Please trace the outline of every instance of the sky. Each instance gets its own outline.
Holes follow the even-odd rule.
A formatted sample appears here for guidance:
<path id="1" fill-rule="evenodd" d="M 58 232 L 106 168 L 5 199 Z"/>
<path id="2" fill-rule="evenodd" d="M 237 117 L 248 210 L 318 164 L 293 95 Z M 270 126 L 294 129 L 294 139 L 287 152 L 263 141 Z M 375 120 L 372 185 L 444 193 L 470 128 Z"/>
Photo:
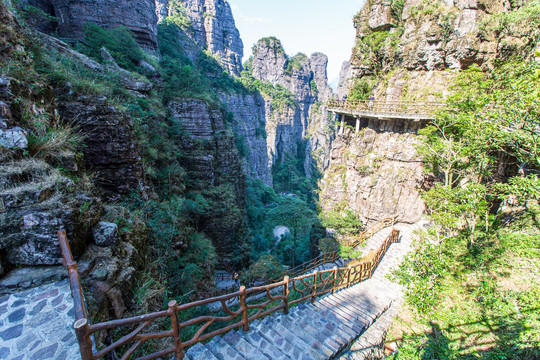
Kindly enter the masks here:
<path id="1" fill-rule="evenodd" d="M 228 0 L 231 5 L 236 24 L 244 44 L 244 62 L 252 55 L 252 47 L 258 40 L 264 37 L 273 36 L 281 40 L 286 53 L 291 57 L 300 52 L 309 56 L 315 52 L 322 52 L 329 57 L 328 71 L 329 82 L 334 82 L 338 78 L 342 63 L 350 58 L 355 37 L 355 31 L 352 20 L 354 15 L 360 10 L 365 0 L 276 0 L 266 1 L 244 0 Z"/>

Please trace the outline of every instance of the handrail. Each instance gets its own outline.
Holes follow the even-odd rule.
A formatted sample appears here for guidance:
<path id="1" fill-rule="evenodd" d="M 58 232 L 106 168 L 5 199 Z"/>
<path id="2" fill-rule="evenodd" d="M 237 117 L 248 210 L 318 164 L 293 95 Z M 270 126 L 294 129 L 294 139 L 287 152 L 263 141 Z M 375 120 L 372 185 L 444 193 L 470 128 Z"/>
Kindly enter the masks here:
<path id="1" fill-rule="evenodd" d="M 346 246 L 347 246 L 353 249 L 360 245 L 364 240 L 368 239 L 378 232 L 384 228 L 392 226 L 396 223 L 397 219 L 397 215 L 392 217 L 382 219 L 377 222 L 365 231 L 360 234 L 347 243 Z"/>
<path id="2" fill-rule="evenodd" d="M 65 230 L 62 229 L 58 231 L 59 242 L 63 257 L 63 264 L 67 267 L 71 291 L 74 304 L 75 321 L 74 326 L 77 338 L 79 342 L 81 353 L 84 359 L 92 359 L 89 357 L 92 353 L 92 343 L 88 336 L 86 336 L 85 330 L 88 323 L 88 314 L 84 298 L 81 282 L 78 271 L 77 263 L 74 261 L 68 241 Z"/>
<path id="3" fill-rule="evenodd" d="M 173 345 L 165 349 L 137 358 L 147 360 L 173 355 L 175 360 L 184 359 L 184 350 L 188 347 L 234 329 L 242 327 L 244 331 L 248 331 L 250 322 L 280 310 L 287 314 L 290 306 L 307 300 L 314 302 L 316 297 L 354 285 L 371 277 L 390 245 L 399 240 L 399 230 L 394 229 L 379 248 L 375 257 L 369 261 L 352 266 L 318 271 L 292 278 L 285 276 L 281 281 L 271 284 L 247 289 L 243 286 L 235 292 L 190 303 L 179 305 L 174 300 L 169 302 L 167 310 L 134 317 L 93 324 L 89 324 L 87 312 L 76 312 L 77 320 L 74 325 L 81 352 L 81 360 L 96 360 L 116 351 L 123 351 L 122 359 L 128 359 L 147 341 L 155 339 L 171 339 Z M 72 293 L 76 309 L 84 309 L 84 303 L 80 281 L 64 232 L 59 232 L 60 243 L 66 264 L 72 264 L 68 269 L 72 286 Z M 91 335 L 101 331 L 118 329 L 126 326 L 136 326 L 136 328 L 99 351 L 92 351 Z M 225 316 L 200 316 L 180 322 L 178 313 L 206 306 L 213 303 L 220 303 Z M 143 333 L 154 321 L 170 318 L 172 329 L 158 332 Z M 196 327 L 197 331 L 188 339 L 182 339 L 182 330 L 190 327 Z M 265 301 L 259 303 L 250 301 L 249 296 L 266 292 Z M 227 305 L 228 301 L 238 298 L 240 306 L 235 311 Z M 210 327 L 219 324 L 224 326 L 216 329 Z M 281 289 L 281 295 L 276 295 L 275 291 Z"/>
<path id="4" fill-rule="evenodd" d="M 310 271 L 322 265 L 335 262 L 340 258 L 338 251 L 328 253 L 324 253 L 315 258 L 310 260 L 291 269 L 289 269 L 283 272 L 280 277 L 273 278 L 264 283 L 265 284 L 275 282 L 284 276 L 296 276 Z M 395 216 L 380 220 L 369 228 L 358 235 L 353 241 L 348 243 L 347 246 L 357 247 L 364 240 L 369 238 L 382 229 L 386 227 L 392 226 L 395 224 L 397 217 Z M 352 246 L 354 242 L 357 245 Z"/>
<path id="5" fill-rule="evenodd" d="M 364 100 L 348 99 L 328 99 L 327 106 L 329 111 L 344 110 L 372 113 L 384 113 L 399 114 L 420 115 L 429 116 L 435 114 L 438 110 L 447 106 L 444 102 L 424 101 L 405 101 L 401 100 L 393 101 Z"/>

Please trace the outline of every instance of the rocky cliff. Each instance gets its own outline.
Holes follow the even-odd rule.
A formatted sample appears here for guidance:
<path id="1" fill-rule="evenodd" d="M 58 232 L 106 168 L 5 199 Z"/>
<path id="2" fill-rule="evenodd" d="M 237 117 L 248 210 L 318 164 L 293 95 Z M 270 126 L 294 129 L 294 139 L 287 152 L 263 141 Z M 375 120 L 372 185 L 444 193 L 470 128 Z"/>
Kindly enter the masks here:
<path id="1" fill-rule="evenodd" d="M 287 101 L 286 96 L 282 91 L 281 98 L 267 99 L 266 115 L 267 120 L 266 127 L 269 160 L 272 166 L 277 161 L 283 161 L 286 154 L 297 154 L 302 141 L 307 141 L 305 166 L 307 176 L 311 175 L 314 164 L 313 158 L 322 158 L 319 162 L 322 166 L 328 162 L 324 159 L 328 153 L 328 147 L 332 135 L 329 129 L 326 109 L 322 103 L 332 96 L 332 92 L 328 85 L 326 71 L 328 59 L 325 54 L 315 53 L 309 58 L 305 55 L 300 53 L 289 59 L 280 41 L 274 38 L 264 38 L 259 41 L 253 49 L 253 53 L 250 65 L 254 79 L 287 89 L 294 98 L 294 101 Z"/>
<path id="2" fill-rule="evenodd" d="M 105 27 L 113 27 L 124 26 L 133 32 L 140 44 L 153 50 L 157 49 L 157 21 L 155 0 L 144 0 L 132 2 L 126 2 L 121 0 L 97 1 L 37 0 L 22 0 L 27 4 L 42 10 L 44 15 L 49 16 L 38 15 L 36 19 L 41 29 L 68 38 L 84 38 L 84 28 L 87 23 L 93 23 Z"/>
<path id="3" fill-rule="evenodd" d="M 526 44 L 525 32 L 516 31 L 510 27 L 506 30 L 498 29 L 497 15 L 521 6 L 517 3 L 503 0 L 445 1 L 407 0 L 403 2 L 370 0 L 355 17 L 354 24 L 357 30 L 356 42 L 350 62 L 351 70 L 343 73 L 349 80 L 342 78 L 341 83 L 348 83 L 347 89 L 353 88 L 363 82 L 368 82 L 368 88 L 373 88 L 377 98 L 390 100 L 405 99 L 443 99 L 449 94 L 446 90 L 457 72 L 475 64 L 485 69 L 491 68 L 493 61 L 523 50 Z"/>
<path id="4" fill-rule="evenodd" d="M 516 31 L 513 25 L 503 29 L 498 22 L 498 14 L 511 11 L 519 4 L 502 0 L 446 1 L 406 0 L 405 2 L 369 0 L 355 17 L 354 24 L 357 30 L 356 42 L 350 61 L 343 65 L 339 90 L 340 97 L 348 93 L 349 98 L 366 99 L 373 93 L 376 100 L 420 100 L 443 101 L 451 94 L 451 86 L 458 73 L 474 64 L 485 70 L 490 69 L 494 61 L 522 51 L 527 42 L 526 31 Z M 414 222 L 418 220 L 424 207 L 419 195 L 420 189 L 430 183 L 430 176 L 423 174 L 422 159 L 415 151 L 416 134 L 421 123 L 404 120 L 390 121 L 362 120 L 360 134 L 347 130 L 332 145 L 330 166 L 322 182 L 321 196 L 323 208 L 339 208 L 345 206 L 354 209 L 368 222 L 388 216 L 397 215 L 401 222 Z"/>
<path id="5" fill-rule="evenodd" d="M 192 38 L 198 45 L 201 50 L 206 49 L 219 59 L 225 69 L 226 69 L 232 74 L 239 75 L 242 69 L 243 45 L 239 32 L 235 25 L 235 22 L 229 2 L 225 0 L 182 0 L 186 15 L 190 18 L 193 34 Z M 160 0 L 156 2 L 163 4 L 166 1 Z"/>
<path id="6" fill-rule="evenodd" d="M 244 257 L 242 249 L 246 244 L 245 203 L 245 176 L 235 142 L 234 134 L 226 123 L 226 119 L 222 111 L 210 109 L 203 101 L 191 99 L 177 99 L 168 104 L 172 122 L 181 125 L 183 132 L 179 139 L 183 162 L 193 189 L 197 191 L 205 192 L 206 196 L 212 199 L 214 206 L 208 210 L 207 216 L 203 217 L 200 227 L 205 229 L 204 232 L 212 239 L 217 251 L 221 258 L 232 256 Z"/>
<path id="7" fill-rule="evenodd" d="M 415 146 L 418 140 L 415 133 L 423 124 L 409 120 L 363 120 L 361 131 L 357 134 L 349 128 L 332 143 L 329 166 L 320 182 L 320 205 L 323 210 L 350 208 L 356 212 L 364 223 L 371 223 L 385 217 L 396 216 L 400 222 L 414 223 L 419 220 L 424 210 L 424 205 L 420 197 L 420 191 L 428 186 L 430 179 L 424 172 L 422 158 L 418 156 Z"/>
<path id="8" fill-rule="evenodd" d="M 121 316 L 126 307 L 123 299 L 130 299 L 134 273 L 140 265 L 140 251 L 144 251 L 145 243 L 143 231 L 137 234 L 118 230 L 118 225 L 110 222 L 110 206 L 103 205 L 107 198 L 95 185 L 102 186 L 106 193 L 124 194 L 139 190 L 143 182 L 142 169 L 134 141 L 131 121 L 106 99 L 76 93 L 71 83 L 60 86 L 38 70 L 37 62 L 44 60 L 34 55 L 29 40 L 32 34 L 24 30 L 4 6 L 0 3 L 0 17 L 5 31 L 1 34 L 2 54 L 0 61 L 0 238 L 0 295 L 67 277 L 67 273 L 60 263 L 62 256 L 58 243 L 57 230 L 66 229 L 74 256 L 82 259 L 81 272 L 89 289 L 88 298 L 97 299 L 105 314 L 110 306 L 113 316 Z M 43 42 L 33 37 L 33 45 L 50 56 L 76 61 L 81 72 L 90 65 L 94 79 L 108 70 L 80 54 L 75 58 L 66 45 L 44 36 Z M 130 221 L 129 211 L 123 213 L 125 221 Z M 77 132 L 73 127 L 74 123 L 80 126 Z M 90 171 L 94 171 L 95 177 L 88 176 Z M 87 147 L 82 142 L 83 137 Z"/>

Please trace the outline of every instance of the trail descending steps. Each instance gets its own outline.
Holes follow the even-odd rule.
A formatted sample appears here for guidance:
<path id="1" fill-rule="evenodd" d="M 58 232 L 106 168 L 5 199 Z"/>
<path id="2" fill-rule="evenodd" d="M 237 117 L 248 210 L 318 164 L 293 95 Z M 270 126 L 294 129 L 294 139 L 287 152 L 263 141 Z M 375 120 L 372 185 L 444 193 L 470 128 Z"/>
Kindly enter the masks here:
<path id="1" fill-rule="evenodd" d="M 252 360 L 285 359 L 319 360 L 332 359 L 339 355 L 343 359 L 365 359 L 362 356 L 364 348 L 372 347 L 371 343 L 383 336 L 392 319 L 387 317 L 396 311 L 395 304 L 400 302 L 401 294 L 401 287 L 386 279 L 386 275 L 399 264 L 412 245 L 413 232 L 423 227 L 427 222 L 423 221 L 413 225 L 401 224 L 394 226 L 401 231 L 400 241 L 391 245 L 372 278 L 354 286 L 318 299 L 313 303 L 305 303 L 290 309 L 289 316 L 279 313 L 251 323 L 249 331 L 235 330 L 220 337 L 216 337 L 206 344 L 198 343 L 187 351 L 186 358 L 192 360 L 236 360 L 247 359 Z M 364 247 L 365 252 L 378 247 L 391 232 L 391 227 L 382 230 L 367 241 Z"/>

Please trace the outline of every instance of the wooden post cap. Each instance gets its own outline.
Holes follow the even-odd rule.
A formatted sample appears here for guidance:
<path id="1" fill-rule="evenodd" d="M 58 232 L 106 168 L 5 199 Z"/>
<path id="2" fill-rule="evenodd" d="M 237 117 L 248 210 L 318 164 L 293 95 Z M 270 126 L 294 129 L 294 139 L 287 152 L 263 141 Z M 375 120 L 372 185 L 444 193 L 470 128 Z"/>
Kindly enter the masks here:
<path id="1" fill-rule="evenodd" d="M 73 326 L 74 326 L 74 329 L 79 329 L 85 327 L 88 323 L 87 319 L 84 319 L 84 318 L 76 321 Z"/>

